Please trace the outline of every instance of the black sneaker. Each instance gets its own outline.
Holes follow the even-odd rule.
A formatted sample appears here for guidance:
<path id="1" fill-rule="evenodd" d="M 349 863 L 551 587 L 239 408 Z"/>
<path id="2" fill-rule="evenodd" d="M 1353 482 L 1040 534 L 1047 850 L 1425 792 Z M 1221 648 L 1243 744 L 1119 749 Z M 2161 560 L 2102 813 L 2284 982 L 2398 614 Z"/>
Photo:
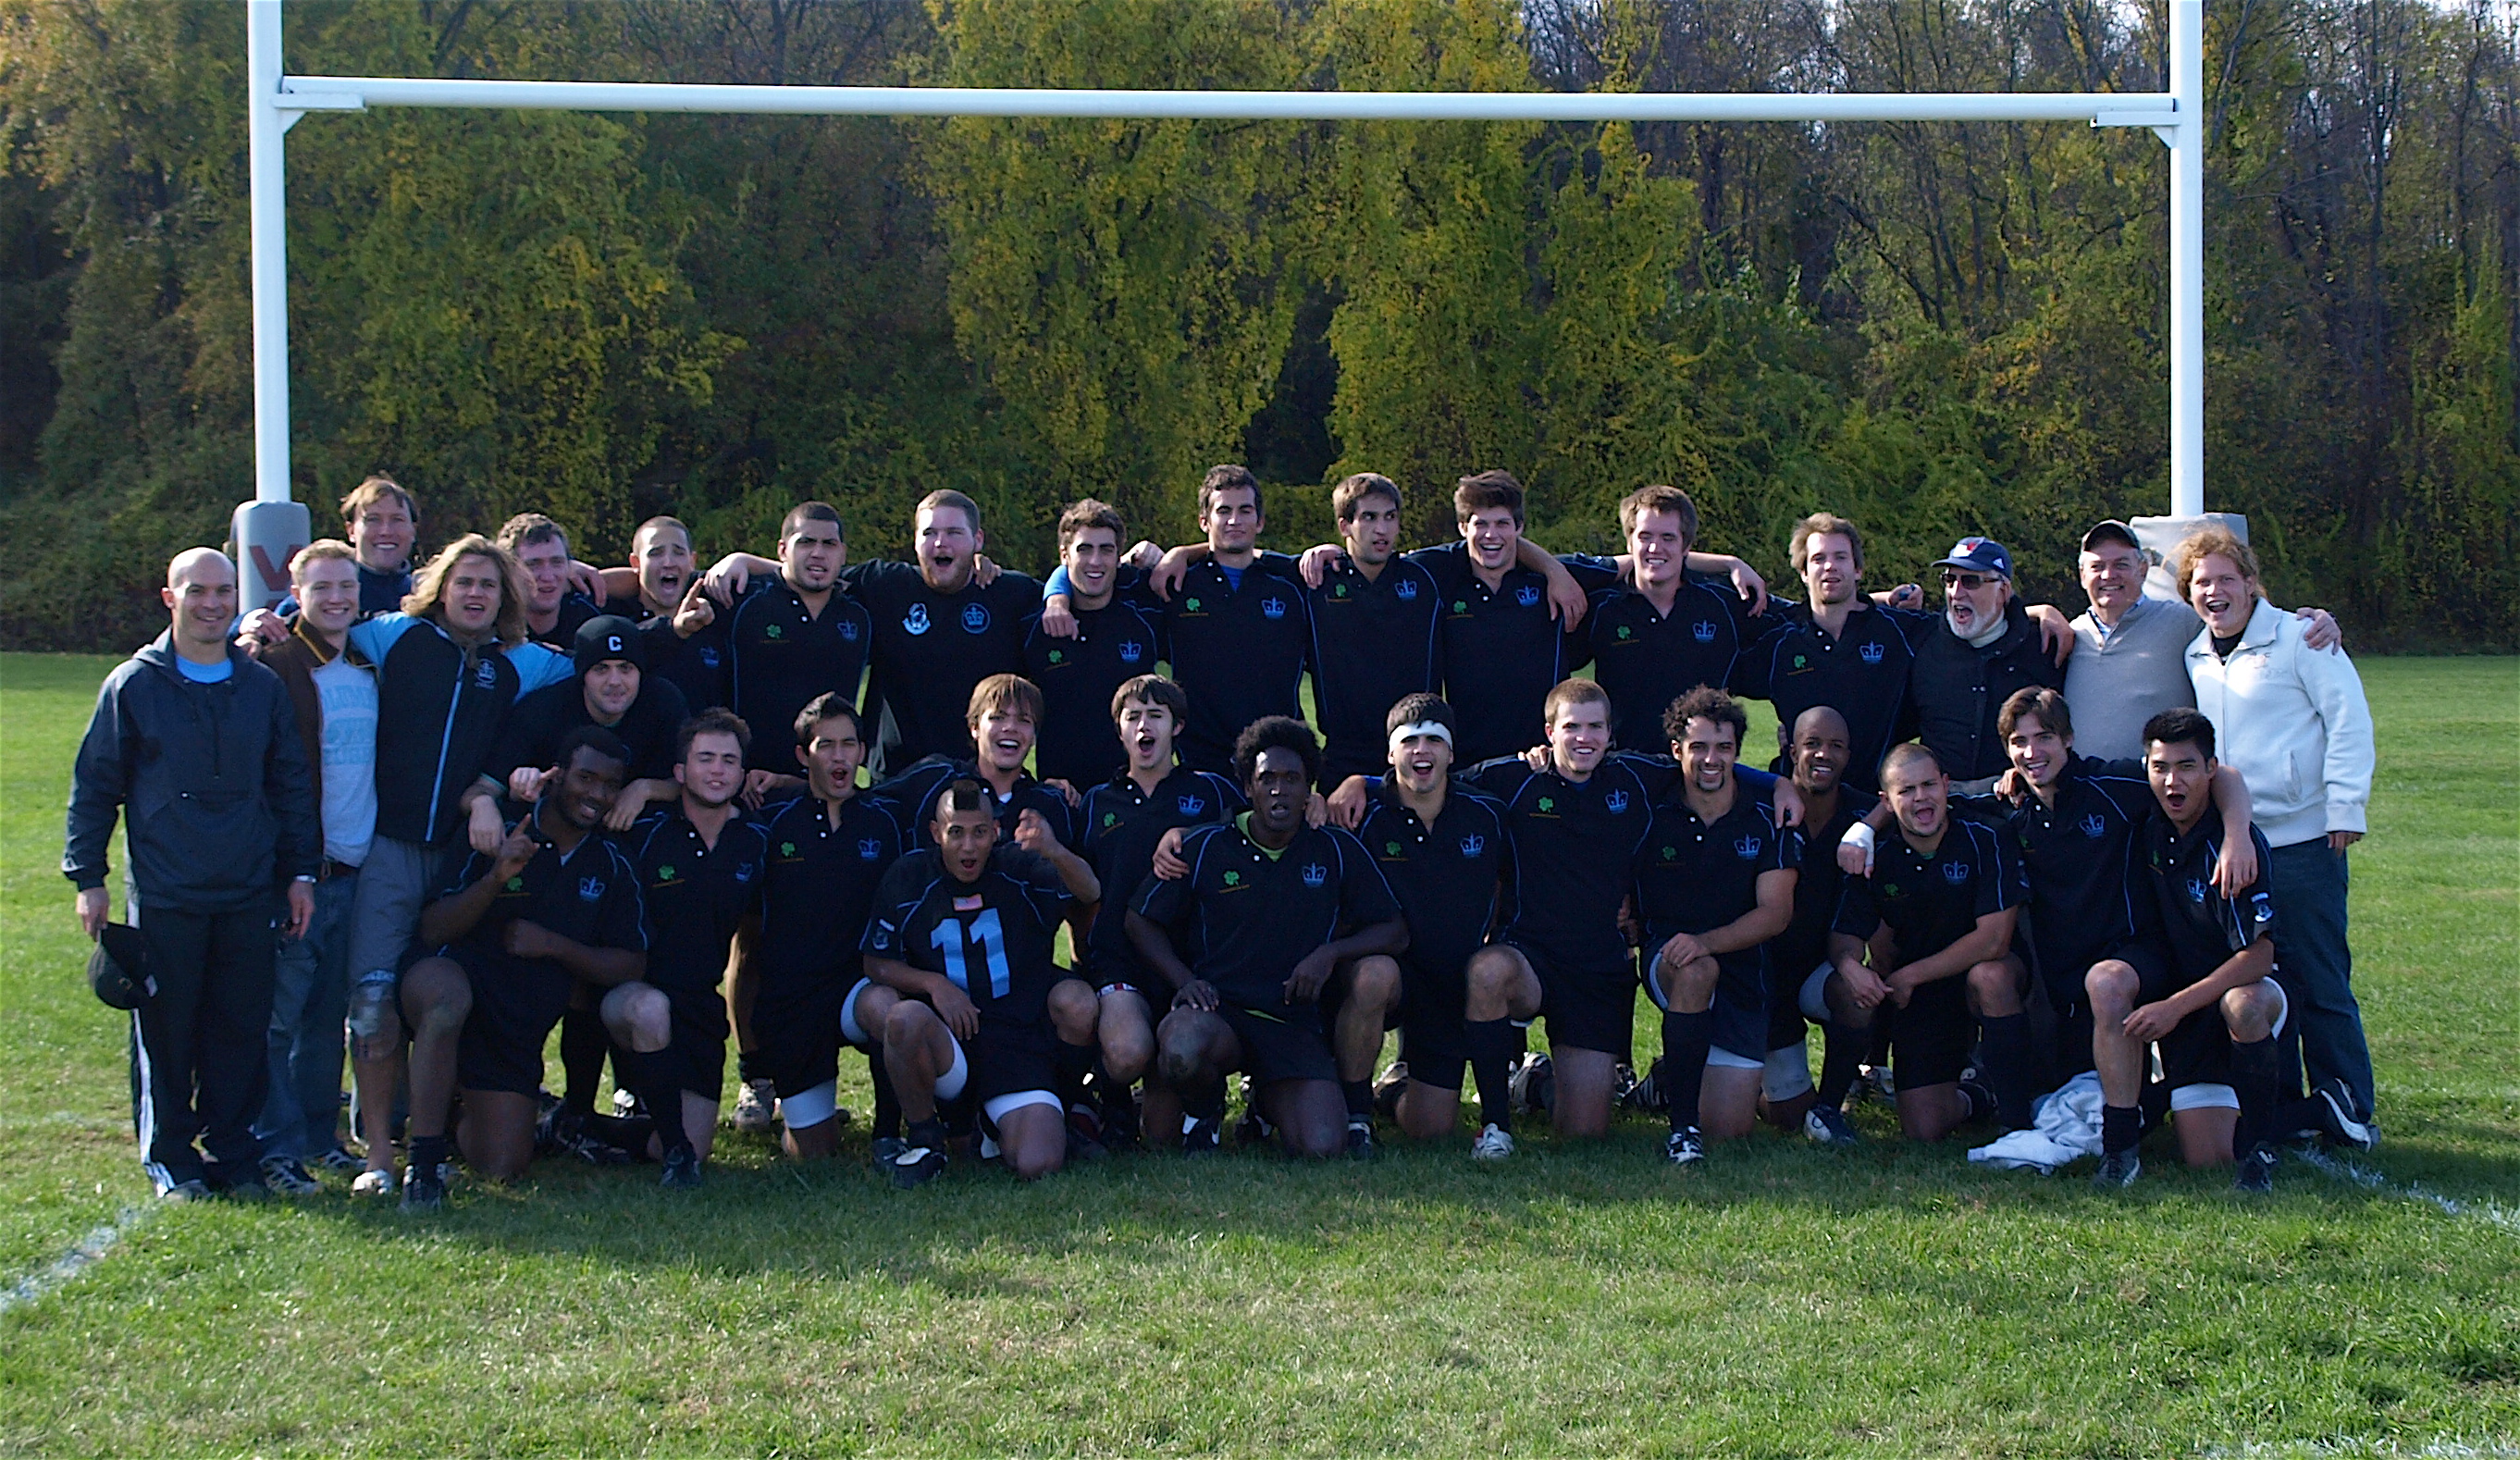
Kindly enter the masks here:
<path id="1" fill-rule="evenodd" d="M 1379 1118 L 1397 1123 L 1399 1103 L 1410 1079 L 1406 1061 L 1395 1061 L 1379 1077 L 1372 1087 L 1373 1107 Z"/>
<path id="2" fill-rule="evenodd" d="M 1220 1150 L 1222 1130 L 1220 1121 L 1206 1118 L 1186 1117 L 1183 1125 L 1182 1150 L 1185 1157 L 1203 1157 L 1216 1155 Z"/>
<path id="3" fill-rule="evenodd" d="M 581 1130 L 579 1117 L 544 1091 L 535 1128 L 535 1156 L 540 1157 L 558 1156 L 571 1149 Z"/>
<path id="4" fill-rule="evenodd" d="M 2092 1180 L 2094 1187 L 2103 1190 L 2117 1190 L 2132 1186 L 2139 1176 L 2141 1168 L 2137 1149 L 2131 1147 L 2125 1150 L 2104 1153 Z"/>
<path id="5" fill-rule="evenodd" d="M 941 1147 L 907 1147 L 889 1163 L 892 1184 L 898 1189 L 909 1190 L 925 1184 L 941 1174 L 949 1162 L 946 1153 Z"/>
<path id="6" fill-rule="evenodd" d="M 664 1152 L 660 1186 L 669 1189 L 697 1189 L 703 1184 L 702 1163 L 695 1148 L 683 1146 Z"/>
<path id="7" fill-rule="evenodd" d="M 400 1208 L 406 1212 L 437 1211 L 445 1206 L 446 1189 L 442 1170 L 416 1163 L 405 1171 Z"/>
<path id="8" fill-rule="evenodd" d="M 1706 1156 L 1703 1137 L 1699 1127 L 1692 1125 L 1671 1133 L 1666 1142 L 1666 1158 L 1674 1165 L 1687 1166 L 1702 1163 Z"/>
<path id="9" fill-rule="evenodd" d="M 2358 1116 L 2358 1105 L 2350 1088 L 2342 1078 L 2332 1076 L 2319 1082 L 2312 1089 L 2312 1099 L 2320 1111 L 2323 1136 L 2332 1144 L 2350 1147 L 2358 1152 L 2368 1153 L 2376 1149 L 2378 1138 L 2377 1128 Z"/>
<path id="10" fill-rule="evenodd" d="M 2277 1156 L 2273 1148 L 2261 1144 L 2239 1159 L 2233 1182 L 2234 1191 L 2245 1194 L 2262 1194 L 2272 1192 L 2273 1175 L 2277 1163 Z"/>
<path id="11" fill-rule="evenodd" d="M 259 1164 L 263 1183 L 272 1193 L 292 1197 L 303 1197 L 319 1194 L 322 1188 L 296 1158 L 284 1156 L 266 1156 Z"/>
<path id="12" fill-rule="evenodd" d="M 908 1142 L 900 1136 L 876 1137 L 871 1143 L 871 1162 L 878 1169 L 888 1170 L 894 1161 L 908 1149 Z"/>
<path id="13" fill-rule="evenodd" d="M 1378 1157 L 1380 1151 L 1373 1137 L 1373 1127 L 1370 1120 L 1352 1118 L 1346 1127 L 1346 1155 L 1353 1160 L 1371 1161 Z"/>
<path id="14" fill-rule="evenodd" d="M 1108 1151 L 1122 1151 L 1136 1148 L 1141 1143 L 1142 1133 L 1136 1099 L 1127 1089 L 1108 1093 L 1102 1105 L 1102 1143 Z"/>
<path id="15" fill-rule="evenodd" d="M 1251 1147 L 1264 1144 L 1274 1136 L 1276 1127 L 1261 1115 L 1255 1103 L 1247 1105 L 1241 1118 L 1237 1124 L 1234 1136 L 1238 1147 Z"/>
<path id="16" fill-rule="evenodd" d="M 1983 1083 L 1974 1079 L 1963 1079 L 1959 1084 L 1960 1091 L 1969 1102 L 1971 1109 L 1967 1119 L 1971 1121 L 1994 1118 L 1998 1113 L 1998 1103 L 1991 1089 Z"/>
<path id="17" fill-rule="evenodd" d="M 363 1158 L 342 1146 L 337 1144 L 317 1158 L 310 1163 L 314 1168 L 350 1176 L 354 1176 L 366 1168 Z"/>
<path id="18" fill-rule="evenodd" d="M 1813 1142 L 1836 1148 L 1848 1148 L 1860 1144 L 1862 1139 L 1842 1110 L 1834 1106 L 1816 1105 L 1806 1112 L 1803 1123 L 1804 1135 Z"/>

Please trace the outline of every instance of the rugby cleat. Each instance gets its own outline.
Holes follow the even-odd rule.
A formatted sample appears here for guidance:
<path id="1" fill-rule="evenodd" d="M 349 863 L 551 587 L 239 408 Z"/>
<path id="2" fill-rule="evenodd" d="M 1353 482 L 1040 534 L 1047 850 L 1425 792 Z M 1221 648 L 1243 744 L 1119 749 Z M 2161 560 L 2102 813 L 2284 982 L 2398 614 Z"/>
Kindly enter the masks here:
<path id="1" fill-rule="evenodd" d="M 2357 1103 L 2350 1088 L 2342 1078 L 2332 1076 L 2318 1082 L 2312 1090 L 2312 1100 L 2320 1113 L 2323 1136 L 2332 1144 L 2350 1147 L 2358 1152 L 2368 1153 L 2376 1149 L 2378 1138 L 2376 1126 L 2359 1118 Z"/>
<path id="2" fill-rule="evenodd" d="M 776 1087 L 771 1080 L 756 1078 L 741 1084 L 731 1118 L 734 1128 L 740 1132 L 757 1134 L 769 1132 L 775 1124 Z"/>
<path id="3" fill-rule="evenodd" d="M 2277 1155 L 2272 1147 L 2261 1144 L 2239 1158 L 2232 1186 L 2235 1192 L 2252 1195 L 2272 1192 L 2273 1175 L 2277 1163 Z"/>
<path id="4" fill-rule="evenodd" d="M 1487 1162 L 1503 1161 L 1510 1157 L 1514 1150 L 1514 1142 L 1510 1133 L 1493 1122 L 1484 1125 L 1471 1147 L 1472 1160 Z"/>
<path id="5" fill-rule="evenodd" d="M 1802 1129 L 1807 1138 L 1816 1143 L 1838 1148 L 1852 1147 L 1861 1143 L 1861 1138 L 1842 1110 L 1832 1106 L 1815 1105 L 1805 1114 Z"/>
<path id="6" fill-rule="evenodd" d="M 1346 1127 L 1346 1155 L 1352 1160 L 1371 1161 L 1379 1156 L 1380 1151 L 1373 1137 L 1373 1127 L 1370 1120 L 1352 1118 Z"/>
<path id="7" fill-rule="evenodd" d="M 443 1167 L 433 1168 L 416 1163 L 405 1171 L 400 1206 L 404 1212 L 421 1212 L 440 1210 L 445 1204 L 446 1190 Z"/>
<path id="8" fill-rule="evenodd" d="M 1399 1102 L 1410 1079 L 1407 1064 L 1403 1061 L 1395 1061 L 1378 1078 L 1372 1087 L 1373 1108 L 1381 1119 L 1397 1122 Z"/>
<path id="9" fill-rule="evenodd" d="M 1666 1158 L 1673 1164 L 1683 1166 L 1697 1164 L 1707 1159 L 1702 1134 L 1697 1126 L 1692 1125 L 1670 1133 L 1666 1145 Z"/>
<path id="10" fill-rule="evenodd" d="M 1621 1067 L 1622 1076 L 1629 1076 L 1625 1089 L 1618 1094 L 1618 1102 L 1627 1109 L 1649 1114 L 1663 1114 L 1669 1110 L 1669 1093 L 1664 1075 L 1665 1060 L 1657 1055 L 1642 1078 L 1632 1077 L 1625 1067 Z"/>
<path id="11" fill-rule="evenodd" d="M 2141 1168 L 2138 1153 L 2133 1147 L 2125 1150 L 2105 1153 L 2092 1178 L 2094 1188 L 2102 1190 L 2117 1190 L 2131 1187 L 2138 1178 Z"/>
<path id="12" fill-rule="evenodd" d="M 1553 1106 L 1553 1065 L 1548 1054 L 1534 1053 L 1525 1057 L 1515 1069 L 1509 1079 L 1510 1098 L 1516 1108 L 1532 1113 L 1548 1113 Z"/>
<path id="13" fill-rule="evenodd" d="M 1221 1141 L 1221 1125 L 1218 1120 L 1204 1118 L 1185 1117 L 1182 1135 L 1182 1152 L 1187 1157 L 1213 1156 L 1219 1152 Z"/>
<path id="14" fill-rule="evenodd" d="M 666 1152 L 663 1158 L 660 1186 L 667 1189 L 697 1189 L 703 1184 L 702 1163 L 696 1150 L 688 1145 Z"/>
<path id="15" fill-rule="evenodd" d="M 889 1169 L 892 1163 L 908 1149 L 908 1142 L 899 1136 L 876 1137 L 871 1143 L 871 1163 L 879 1169 Z"/>
<path id="16" fill-rule="evenodd" d="M 947 1155 L 942 1149 L 921 1146 L 907 1148 L 894 1159 L 890 1165 L 891 1182 L 897 1189 L 910 1190 L 930 1182 L 943 1172 L 947 1164 Z"/>

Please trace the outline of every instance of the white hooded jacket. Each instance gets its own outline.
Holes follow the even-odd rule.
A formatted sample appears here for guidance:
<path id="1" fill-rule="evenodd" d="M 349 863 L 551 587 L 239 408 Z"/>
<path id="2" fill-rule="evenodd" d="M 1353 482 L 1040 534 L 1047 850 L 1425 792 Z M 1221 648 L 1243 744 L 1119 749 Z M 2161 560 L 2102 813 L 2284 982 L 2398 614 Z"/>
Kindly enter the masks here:
<path id="1" fill-rule="evenodd" d="M 2374 760 L 2373 725 L 2359 674 L 2343 651 L 2316 651 L 2304 645 L 2304 623 L 2260 599 L 2228 661 L 2215 655 L 2210 627 L 2200 631 L 2184 653 L 2198 707 L 2216 729 L 2219 760 L 2239 770 L 2253 799 L 2254 822 L 2273 847 L 2297 844 L 2342 831 L 2364 833 Z"/>

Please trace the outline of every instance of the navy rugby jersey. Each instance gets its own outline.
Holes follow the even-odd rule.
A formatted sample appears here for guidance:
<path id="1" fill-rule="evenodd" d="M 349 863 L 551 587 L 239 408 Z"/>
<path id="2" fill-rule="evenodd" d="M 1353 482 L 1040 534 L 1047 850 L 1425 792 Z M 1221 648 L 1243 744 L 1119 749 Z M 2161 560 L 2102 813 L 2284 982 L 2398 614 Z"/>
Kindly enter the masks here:
<path id="1" fill-rule="evenodd" d="M 826 692 L 837 692 L 855 705 L 873 635 L 868 608 L 835 585 L 819 616 L 809 614 L 803 599 L 776 572 L 763 575 L 733 609 L 719 613 L 717 623 L 726 661 L 727 702 L 751 731 L 748 765 L 786 775 L 797 775 L 793 722 L 805 706 Z"/>
<path id="2" fill-rule="evenodd" d="M 1148 794 L 1124 773 L 1088 791 L 1081 812 L 1081 853 L 1096 867 L 1102 896 L 1088 940 L 1086 963 L 1098 982 L 1128 982 L 1144 990 L 1161 988 L 1161 981 L 1145 970 L 1125 930 L 1125 914 L 1150 876 L 1153 852 L 1170 830 L 1226 821 L 1248 807 L 1244 797 L 1223 776 L 1177 766 Z"/>
<path id="3" fill-rule="evenodd" d="M 764 994 L 801 992 L 835 984 L 843 990 L 860 976 L 860 943 L 878 882 L 905 848 L 900 807 L 861 792 L 843 802 L 836 827 L 819 798 L 809 794 L 763 807 L 760 818 L 766 845 L 766 866 L 761 882 L 758 964 Z"/>
<path id="4" fill-rule="evenodd" d="M 878 890 L 862 942 L 862 954 L 896 960 L 918 970 L 945 977 L 970 998 L 984 1024 L 1035 1028 L 1046 1024 L 1048 991 L 1064 974 L 1053 957 L 1056 933 L 1073 899 L 1051 863 L 1016 847 L 995 847 L 973 884 L 955 882 L 937 851 L 921 848 L 894 863 Z"/>
<path id="5" fill-rule="evenodd" d="M 1001 570 L 986 589 L 971 580 L 950 595 L 929 587 L 916 564 L 878 560 L 845 568 L 841 579 L 864 605 L 873 621 L 872 676 L 866 701 L 869 724 L 875 727 L 874 763 L 890 772 L 932 754 L 967 756 L 973 753 L 966 716 L 973 687 L 992 674 L 1022 672 L 1024 620 L 1039 611 L 1040 585 L 1026 574 Z"/>
<path id="6" fill-rule="evenodd" d="M 1757 880 L 1767 872 L 1799 870 L 1799 836 L 1775 826 L 1772 800 L 1736 781 L 1732 807 L 1711 824 L 1700 821 L 1678 789 L 1655 807 L 1635 869 L 1638 914 L 1645 933 L 1643 951 L 1649 956 L 1676 934 L 1705 934 L 1729 925 L 1757 908 Z M 1720 955 L 1725 961 L 1761 959 L 1763 945 Z"/>
<path id="7" fill-rule="evenodd" d="M 1721 588 L 1693 576 L 1684 576 L 1669 614 L 1658 613 L 1641 588 L 1619 583 L 1598 584 L 1601 571 L 1616 571 L 1606 560 L 1568 560 L 1570 570 L 1589 564 L 1595 570 L 1577 575 L 1588 588 L 1592 605 L 1581 627 L 1584 654 L 1593 662 L 1595 678 L 1610 696 L 1615 743 L 1629 750 L 1659 752 L 1668 745 L 1661 722 L 1668 706 L 1696 686 L 1727 689 L 1749 631 L 1748 607 L 1728 584 Z"/>
<path id="8" fill-rule="evenodd" d="M 1046 709 L 1038 730 L 1034 763 L 1043 780 L 1064 780 L 1081 792 L 1124 771 L 1128 759 L 1111 715 L 1111 701 L 1122 683 L 1152 671 L 1163 655 L 1158 616 L 1117 594 L 1102 609 L 1074 611 L 1079 632 L 1071 639 L 1043 634 L 1037 611 L 1023 619 L 1022 674 L 1042 691 Z"/>
<path id="9" fill-rule="evenodd" d="M 1371 579 L 1344 556 L 1326 573 L 1322 586 L 1308 590 L 1313 640 L 1311 651 L 1315 710 L 1325 743 L 1323 784 L 1333 787 L 1350 774 L 1378 774 L 1387 763 L 1386 718 L 1393 705 L 1409 693 L 1433 693 L 1441 683 L 1441 591 L 1431 570 L 1407 557 L 1394 557 Z"/>
<path id="10" fill-rule="evenodd" d="M 1393 892 L 1410 927 L 1410 945 L 1403 957 L 1408 966 L 1461 979 L 1471 956 L 1486 942 L 1496 920 L 1502 880 L 1509 866 L 1511 847 L 1502 804 L 1459 782 L 1449 788 L 1443 807 L 1430 827 L 1401 800 L 1396 785 L 1386 779 L 1380 783 L 1357 835 Z"/>
<path id="11" fill-rule="evenodd" d="M 1614 754 L 1581 784 L 1569 782 L 1552 770 L 1533 771 L 1516 755 L 1475 765 L 1462 776 L 1474 789 L 1501 803 L 1513 847 L 1507 936 L 1531 943 L 1574 969 L 1596 972 L 1622 967 L 1630 952 L 1617 916 L 1629 890 L 1633 866 L 1650 824 L 1652 805 L 1671 774 Z"/>
<path id="12" fill-rule="evenodd" d="M 1208 559 L 1192 565 L 1161 614 L 1173 676 L 1190 698 L 1190 713 L 1176 744 L 1183 760 L 1197 769 L 1223 772 L 1230 769 L 1233 744 L 1244 728 L 1257 719 L 1277 714 L 1301 718 L 1300 683 L 1311 654 L 1309 607 L 1294 558 L 1263 551 L 1243 572 L 1238 587 L 1231 584 L 1223 569 Z"/>
<path id="13" fill-rule="evenodd" d="M 1335 827 L 1303 828 L 1286 847 L 1272 855 L 1250 840 L 1237 823 L 1202 826 L 1187 836 L 1181 853 L 1192 873 L 1179 881 L 1149 880 L 1135 898 L 1135 911 L 1171 932 L 1179 955 L 1194 976 L 1212 984 L 1226 1004 L 1270 1012 L 1287 1007 L 1283 986 L 1298 962 L 1346 931 L 1378 924 L 1403 916 L 1384 880 L 1352 835 Z"/>
<path id="14" fill-rule="evenodd" d="M 2257 939 L 2276 933 L 2276 916 L 2266 878 L 2272 852 L 2262 832 L 2249 829 L 2260 876 L 2237 898 L 2226 898 L 2213 882 L 2224 839 L 2220 818 L 2212 809 L 2183 837 L 2167 817 L 2156 812 L 2138 832 L 2138 871 L 2150 904 L 2152 933 L 2168 955 L 2178 987 L 2202 981 Z"/>
<path id="15" fill-rule="evenodd" d="M 600 830 L 586 834 L 566 855 L 544 839 L 531 859 L 497 890 L 487 910 L 469 932 L 449 946 L 476 976 L 502 977 L 564 993 L 574 977 L 555 959 L 515 957 L 504 949 L 505 928 L 521 919 L 589 947 L 645 951 L 649 945 L 638 873 L 628 856 Z M 451 897 L 489 874 L 499 858 L 473 850 L 438 897 Z M 511 803 L 505 820 L 509 833 L 527 818 L 538 828 L 544 824 L 547 798 L 521 813 Z"/>
<path id="16" fill-rule="evenodd" d="M 972 760 L 941 756 L 928 756 L 874 787 L 872 794 L 902 808 L 910 845 L 932 845 L 935 802 L 946 787 L 956 780 L 969 779 L 988 786 Z M 1078 840 L 1072 808 L 1062 793 L 1019 772 L 1013 790 L 1002 797 L 989 787 L 1001 841 L 1012 841 L 1024 809 L 1039 811 L 1053 836 L 1064 846 L 1074 849 Z"/>
<path id="17" fill-rule="evenodd" d="M 2131 872 L 2137 831 L 2153 816 L 2153 799 L 2138 761 L 2092 761 L 2069 752 L 2052 807 L 2035 798 L 2018 807 L 1994 797 L 1953 798 L 1960 813 L 2002 825 L 2027 881 L 2030 942 L 2043 976 L 2079 990 L 2084 972 L 2119 942 L 2136 935 L 2142 923 Z"/>
<path id="18" fill-rule="evenodd" d="M 1931 628 L 1933 616 L 1871 605 L 1851 612 L 1843 633 L 1834 639 L 1818 626 L 1807 606 L 1771 598 L 1771 617 L 1778 621 L 1743 652 L 1735 677 L 1735 692 L 1770 701 L 1779 724 L 1790 730 L 1804 711 L 1822 705 L 1837 710 L 1847 722 L 1850 761 L 1841 780 L 1861 791 L 1877 793 L 1880 758 L 1909 733 L 1908 682 L 1918 633 Z"/>
<path id="19" fill-rule="evenodd" d="M 1845 879 L 1836 862 L 1836 852 L 1845 832 L 1877 804 L 1878 798 L 1855 788 L 1840 787 L 1836 813 L 1825 825 L 1796 829 L 1798 868 L 1793 915 L 1785 931 L 1769 944 L 1774 964 L 1797 980 L 1829 961 L 1828 937 L 1841 901 Z"/>
<path id="20" fill-rule="evenodd" d="M 1551 614 L 1544 574 L 1518 566 L 1508 569 L 1493 591 L 1478 578 L 1465 541 L 1456 541 L 1408 553 L 1406 560 L 1430 571 L 1442 596 L 1439 655 L 1446 673 L 1444 693 L 1456 715 L 1456 763 L 1469 765 L 1522 752 L 1544 741 L 1542 707 L 1548 692 L 1583 661 Z"/>
<path id="21" fill-rule="evenodd" d="M 586 708 L 582 675 L 524 695 L 514 707 L 479 773 L 504 785 L 511 772 L 520 767 L 550 768 L 555 765 L 559 744 L 574 729 L 595 723 Z M 640 691 L 618 722 L 608 727 L 630 751 L 627 779 L 670 779 L 677 757 L 679 729 L 691 712 L 679 689 L 669 681 L 643 674 Z"/>
<path id="22" fill-rule="evenodd" d="M 648 927 L 650 956 L 645 981 L 673 991 L 703 993 L 719 984 L 739 925 L 757 908 L 769 844 L 762 827 L 738 813 L 724 824 L 714 846 L 708 845 L 678 800 L 647 813 L 624 837 L 623 844 L 637 870 Z M 723 1033 L 724 1007 L 721 1001 L 702 999 L 690 1006 Z"/>
<path id="23" fill-rule="evenodd" d="M 1993 830 L 1965 819 L 1952 818 L 1933 854 L 1919 853 L 1896 829 L 1880 834 L 1871 876 L 1846 879 L 1833 931 L 1867 940 L 1885 923 L 1896 936 L 1899 964 L 1912 963 L 1942 951 L 1973 931 L 1979 919 L 2020 904 L 2027 890 L 2005 840 Z"/>

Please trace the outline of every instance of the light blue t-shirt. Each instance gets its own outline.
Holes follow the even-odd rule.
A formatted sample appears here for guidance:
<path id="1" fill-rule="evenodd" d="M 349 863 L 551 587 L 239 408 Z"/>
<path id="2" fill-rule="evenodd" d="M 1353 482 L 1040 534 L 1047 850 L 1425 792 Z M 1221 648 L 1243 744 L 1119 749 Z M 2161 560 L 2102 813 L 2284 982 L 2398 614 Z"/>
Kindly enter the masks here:
<path id="1" fill-rule="evenodd" d="M 322 790 L 321 823 L 327 858 L 352 866 L 363 864 L 372 845 L 377 812 L 374 769 L 379 698 L 372 670 L 351 662 L 346 652 L 311 674 L 320 704 Z"/>
<path id="2" fill-rule="evenodd" d="M 210 664 L 198 663 L 177 654 L 174 661 L 182 676 L 190 682 L 205 684 L 225 682 L 233 676 L 234 666 L 231 661 L 225 657 Z"/>

